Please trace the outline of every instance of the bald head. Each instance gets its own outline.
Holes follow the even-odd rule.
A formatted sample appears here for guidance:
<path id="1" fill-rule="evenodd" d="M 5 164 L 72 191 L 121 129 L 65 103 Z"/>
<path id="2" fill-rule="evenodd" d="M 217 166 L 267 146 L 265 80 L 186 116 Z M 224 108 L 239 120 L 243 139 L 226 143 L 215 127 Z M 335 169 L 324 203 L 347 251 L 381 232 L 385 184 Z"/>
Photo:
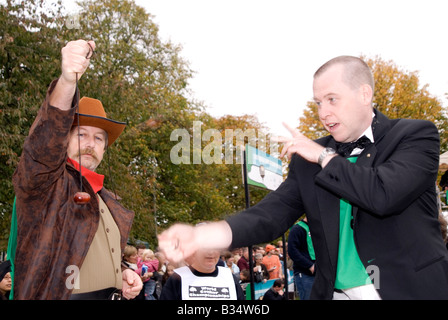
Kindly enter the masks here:
<path id="1" fill-rule="evenodd" d="M 319 76 L 323 74 L 332 67 L 336 65 L 341 65 L 345 68 L 342 70 L 344 70 L 342 78 L 345 83 L 353 89 L 358 89 L 362 85 L 367 84 L 372 88 L 372 92 L 374 92 L 374 80 L 373 75 L 368 65 L 361 59 L 357 57 L 349 56 L 340 56 L 330 60 L 323 65 L 316 71 L 314 75 L 314 79 L 318 78 Z"/>

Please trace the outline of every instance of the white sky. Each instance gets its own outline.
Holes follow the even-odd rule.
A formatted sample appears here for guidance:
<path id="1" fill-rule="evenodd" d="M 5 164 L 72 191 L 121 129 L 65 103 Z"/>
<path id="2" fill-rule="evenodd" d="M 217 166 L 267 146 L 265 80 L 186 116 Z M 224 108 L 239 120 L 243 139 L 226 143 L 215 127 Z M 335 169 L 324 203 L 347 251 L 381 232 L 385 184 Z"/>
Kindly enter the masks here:
<path id="1" fill-rule="evenodd" d="M 429 91 L 447 106 L 448 78 L 447 25 L 448 1 L 440 0 L 238 0 L 136 0 L 137 4 L 143 7 L 154 16 L 154 20 L 160 29 L 160 37 L 182 46 L 181 56 L 189 62 L 191 68 L 196 72 L 190 84 L 194 99 L 202 101 L 207 107 L 206 111 L 212 116 L 254 114 L 276 134 L 288 135 L 281 123 L 285 122 L 296 127 L 307 101 L 312 100 L 312 76 L 316 69 L 328 60 L 339 55 L 365 55 L 372 58 L 378 55 L 385 60 L 392 60 L 401 68 L 408 71 L 418 71 L 421 84 L 429 84 Z"/>

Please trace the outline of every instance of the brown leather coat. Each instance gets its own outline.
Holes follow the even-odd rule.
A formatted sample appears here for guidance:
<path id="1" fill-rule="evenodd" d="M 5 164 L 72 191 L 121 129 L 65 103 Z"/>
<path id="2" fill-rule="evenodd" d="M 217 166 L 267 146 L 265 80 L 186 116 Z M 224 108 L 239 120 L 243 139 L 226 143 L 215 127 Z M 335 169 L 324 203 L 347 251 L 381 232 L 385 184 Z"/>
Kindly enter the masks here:
<path id="1" fill-rule="evenodd" d="M 22 156 L 13 178 L 16 196 L 17 224 L 17 245 L 15 263 L 14 290 L 14 299 L 68 299 L 71 294 L 70 286 L 65 285 L 68 277 L 73 277 L 73 266 L 81 267 L 99 224 L 99 206 L 93 191 L 87 180 L 83 179 L 83 190 L 91 195 L 91 201 L 84 205 L 74 204 L 73 197 L 80 188 L 79 172 L 66 161 L 69 132 L 73 122 L 75 109 L 64 111 L 49 105 L 49 96 L 55 85 L 55 80 L 50 86 L 45 100 L 25 142 Z M 126 244 L 132 224 L 134 213 L 126 209 L 116 201 L 112 193 L 103 188 L 99 193 L 107 205 L 120 231 L 122 251 Z"/>

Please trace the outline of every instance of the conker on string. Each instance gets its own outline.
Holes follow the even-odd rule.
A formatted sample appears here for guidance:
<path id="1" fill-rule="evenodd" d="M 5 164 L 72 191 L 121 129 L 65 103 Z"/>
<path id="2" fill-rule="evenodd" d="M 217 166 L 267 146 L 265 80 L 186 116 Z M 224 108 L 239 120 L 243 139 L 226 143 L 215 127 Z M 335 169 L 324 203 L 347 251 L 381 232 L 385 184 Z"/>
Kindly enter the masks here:
<path id="1" fill-rule="evenodd" d="M 91 197 L 90 196 L 88 193 L 84 192 L 77 192 L 74 196 L 74 202 L 77 204 L 85 204 L 89 202 Z"/>

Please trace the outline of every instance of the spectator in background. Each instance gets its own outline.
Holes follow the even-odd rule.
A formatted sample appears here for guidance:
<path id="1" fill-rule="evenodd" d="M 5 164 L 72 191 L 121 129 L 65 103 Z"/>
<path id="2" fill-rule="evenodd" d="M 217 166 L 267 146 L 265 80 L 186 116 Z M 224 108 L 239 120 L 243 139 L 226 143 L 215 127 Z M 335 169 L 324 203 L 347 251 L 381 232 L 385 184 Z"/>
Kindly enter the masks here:
<path id="1" fill-rule="evenodd" d="M 190 265 L 175 269 L 173 274 L 167 280 L 162 290 L 160 300 L 244 300 L 244 296 L 243 291 L 238 281 L 229 268 L 217 266 L 217 263 L 220 257 L 220 251 L 213 249 L 200 249 L 191 258 L 186 261 Z"/>
<path id="2" fill-rule="evenodd" d="M 256 253 L 254 256 L 255 261 L 254 272 L 254 281 L 257 282 L 261 282 L 265 283 L 270 277 L 270 275 L 268 271 L 266 266 L 263 263 L 263 255 L 260 253 Z"/>
<path id="3" fill-rule="evenodd" d="M 123 252 L 122 263 L 126 268 L 129 268 L 135 271 L 137 271 L 138 267 L 137 262 L 138 264 L 138 252 L 136 247 L 132 245 L 126 245 L 126 246 Z"/>
<path id="4" fill-rule="evenodd" d="M 147 245 L 142 244 L 138 244 L 135 246 L 137 250 L 138 258 L 140 259 L 143 253 L 143 251 L 147 249 L 146 246 Z"/>
<path id="5" fill-rule="evenodd" d="M 283 279 L 276 279 L 273 284 L 273 285 L 270 289 L 266 291 L 263 297 L 263 300 L 286 300 L 286 298 L 284 294 L 284 283 Z"/>
<path id="6" fill-rule="evenodd" d="M 9 297 L 11 289 L 12 284 L 11 273 L 11 264 L 9 260 L 6 260 L 0 264 L 0 300 L 9 300 Z"/>
<path id="7" fill-rule="evenodd" d="M 232 250 L 231 251 L 235 258 L 235 262 L 237 263 L 242 256 L 242 248 L 235 248 Z"/>
<path id="8" fill-rule="evenodd" d="M 242 250 L 242 255 L 240 259 L 238 260 L 237 265 L 239 267 L 240 271 L 247 269 L 249 269 L 249 248 L 247 247 L 243 247 Z"/>
<path id="9" fill-rule="evenodd" d="M 166 271 L 167 261 L 164 254 L 162 252 L 158 251 L 154 253 L 157 260 L 158 258 L 159 263 L 158 266 L 159 264 L 158 270 L 157 270 L 159 274 L 163 275 Z"/>
<path id="10" fill-rule="evenodd" d="M 239 280 L 240 278 L 240 283 L 249 283 L 250 281 L 250 273 L 249 269 L 245 269 L 241 271 L 240 270 Z"/>
<path id="11" fill-rule="evenodd" d="M 275 249 L 276 249 L 274 245 L 268 244 L 265 248 L 266 255 L 263 258 L 262 262 L 266 267 L 269 273 L 269 279 L 276 279 L 281 277 L 282 275 L 282 270 L 280 260 L 278 255 L 274 254 Z"/>
<path id="12" fill-rule="evenodd" d="M 448 171 L 445 171 L 445 172 L 442 176 L 440 181 L 439 184 L 442 190 L 442 191 L 446 191 L 448 187 Z"/>
<path id="13" fill-rule="evenodd" d="M 226 266 L 231 269 L 232 273 L 238 277 L 239 279 L 240 270 L 238 266 L 234 263 L 235 260 L 233 254 L 229 251 L 224 251 L 222 255 L 222 259 L 224 260 Z"/>
<path id="14" fill-rule="evenodd" d="M 159 262 L 159 266 L 157 271 L 154 276 L 156 282 L 156 286 L 155 290 L 154 295 L 157 299 L 159 299 L 163 285 L 163 278 L 167 270 L 167 261 L 164 254 L 162 252 L 158 251 L 154 253 L 156 258 Z"/>
<path id="15" fill-rule="evenodd" d="M 253 246 L 254 255 L 258 253 L 262 254 L 263 256 L 265 255 L 265 251 L 264 246 L 256 245 L 257 246 Z"/>
<path id="16" fill-rule="evenodd" d="M 156 282 L 157 272 L 159 265 L 159 260 L 155 258 L 154 252 L 149 249 L 145 249 L 142 254 L 141 259 L 138 264 L 138 269 L 141 274 L 143 283 L 143 287 L 144 297 L 145 300 L 156 300 L 154 294 L 156 286 Z M 145 273 L 141 270 L 145 267 L 146 272 Z"/>
<path id="17" fill-rule="evenodd" d="M 292 227 L 289 234 L 288 243 L 288 251 L 289 255 L 293 261 L 294 280 L 296 285 L 296 287 L 300 300 L 308 300 L 310 296 L 312 286 L 314 282 L 315 274 L 314 267 L 315 269 L 315 258 L 314 249 L 306 217 Z"/>
<path id="18" fill-rule="evenodd" d="M 176 268 L 173 264 L 169 263 L 168 263 L 166 267 L 166 270 L 162 277 L 162 291 L 165 284 L 168 279 L 174 272 L 174 271 Z M 159 296 L 160 298 L 160 295 Z"/>

